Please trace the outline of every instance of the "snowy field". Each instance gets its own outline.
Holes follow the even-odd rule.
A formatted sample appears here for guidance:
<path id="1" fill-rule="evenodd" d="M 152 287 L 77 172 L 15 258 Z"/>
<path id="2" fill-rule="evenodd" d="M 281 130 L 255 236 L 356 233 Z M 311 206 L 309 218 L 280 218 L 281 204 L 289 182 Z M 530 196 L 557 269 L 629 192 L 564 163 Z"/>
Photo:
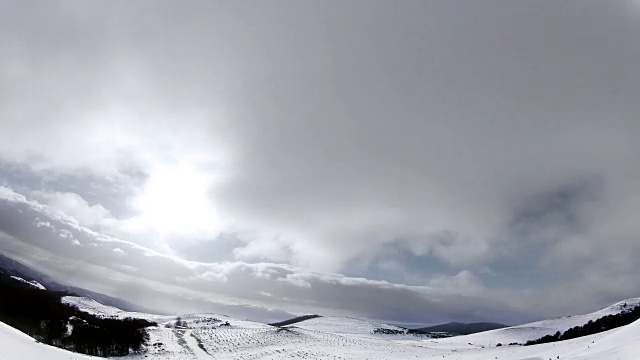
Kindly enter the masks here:
<path id="1" fill-rule="evenodd" d="M 89 299 L 76 297 L 65 297 L 64 301 L 77 306 L 84 311 L 109 317 L 138 317 L 155 321 L 160 325 L 150 329 L 150 341 L 144 353 L 128 356 L 127 359 L 156 359 L 161 360 L 184 359 L 427 359 L 473 360 L 496 359 L 533 360 L 561 359 L 594 360 L 640 359 L 640 322 L 599 334 L 561 342 L 531 346 L 505 346 L 495 347 L 497 343 L 523 342 L 570 328 L 604 316 L 622 311 L 626 302 L 628 308 L 639 303 L 640 299 L 631 299 L 590 314 L 564 317 L 470 335 L 443 339 L 432 339 L 405 334 L 399 335 L 372 334 L 378 328 L 401 330 L 395 326 L 347 317 L 325 317 L 306 320 L 282 329 L 259 323 L 235 319 L 215 314 L 191 314 L 181 316 L 182 326 L 174 328 L 176 317 L 124 312 Z M 92 357 L 76 354 L 39 343 L 20 332 L 0 323 L 0 360 L 27 359 L 87 359 Z"/>

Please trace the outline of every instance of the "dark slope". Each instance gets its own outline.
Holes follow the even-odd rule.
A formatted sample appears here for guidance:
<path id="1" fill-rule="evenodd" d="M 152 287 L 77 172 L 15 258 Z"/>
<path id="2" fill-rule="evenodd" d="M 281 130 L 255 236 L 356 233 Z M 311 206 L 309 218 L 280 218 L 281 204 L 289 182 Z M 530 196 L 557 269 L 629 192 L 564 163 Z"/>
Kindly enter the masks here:
<path id="1" fill-rule="evenodd" d="M 60 300 L 69 293 L 33 286 L 11 276 L 16 276 L 24 279 L 25 274 L 19 273 L 14 270 L 0 270 L 0 322 L 15 328 L 41 342 L 68 350 L 90 355 L 107 357 L 128 355 L 131 351 L 136 352 L 142 349 L 143 345 L 148 342 L 148 334 L 146 328 L 158 324 L 144 319 L 121 319 L 105 318 L 80 311 L 77 307 L 66 304 Z"/>
<path id="2" fill-rule="evenodd" d="M 476 333 L 491 330 L 508 327 L 506 325 L 494 323 L 466 323 L 452 322 L 450 323 L 433 326 L 414 329 L 415 330 L 423 332 L 444 332 L 448 333 L 464 335 Z"/>
<path id="3" fill-rule="evenodd" d="M 0 254 L 0 273 L 16 276 L 28 281 L 34 280 L 43 285 L 48 290 L 67 293 L 73 295 L 91 298 L 103 304 L 115 307 L 125 311 L 135 312 L 158 313 L 138 305 L 116 298 L 84 289 L 66 285 L 58 282 L 50 277 L 35 270 L 15 260 Z"/>
<path id="4" fill-rule="evenodd" d="M 279 327 L 290 325 L 296 323 L 315 318 L 322 317 L 319 315 L 304 315 L 280 322 L 267 324 L 269 325 Z"/>

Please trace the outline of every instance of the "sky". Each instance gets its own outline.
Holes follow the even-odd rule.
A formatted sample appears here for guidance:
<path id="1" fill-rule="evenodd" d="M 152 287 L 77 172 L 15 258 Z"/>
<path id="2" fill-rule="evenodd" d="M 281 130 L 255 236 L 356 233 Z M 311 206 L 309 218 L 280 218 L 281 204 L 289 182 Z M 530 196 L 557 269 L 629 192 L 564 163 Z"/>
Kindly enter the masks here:
<path id="1" fill-rule="evenodd" d="M 64 282 L 128 300 L 162 312 L 210 311 L 263 321 L 279 320 L 298 314 L 348 315 L 400 323 L 431 324 L 448 321 L 495 321 L 509 324 L 593 310 L 626 298 L 640 296 L 640 190 L 640 41 L 640 1 L 346 1 L 26 1 L 0 1 L 0 251 Z"/>

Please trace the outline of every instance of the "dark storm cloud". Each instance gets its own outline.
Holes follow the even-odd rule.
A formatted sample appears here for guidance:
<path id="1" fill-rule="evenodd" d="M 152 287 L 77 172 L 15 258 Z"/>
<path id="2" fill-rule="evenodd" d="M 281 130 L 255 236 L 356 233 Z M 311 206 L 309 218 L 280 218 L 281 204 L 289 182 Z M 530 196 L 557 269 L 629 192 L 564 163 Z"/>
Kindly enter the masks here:
<path id="1" fill-rule="evenodd" d="M 534 314 L 558 314 L 570 308 L 588 310 L 613 298 L 638 294 L 640 286 L 632 276 L 637 270 L 640 195 L 635 191 L 640 174 L 640 84 L 639 14 L 637 2 L 404 1 L 400 4 L 374 1 L 328 2 L 120 2 L 96 3 L 62 1 L 55 3 L 4 3 L 0 12 L 0 45 L 6 54 L 0 61 L 0 155 L 3 161 L 39 173 L 47 171 L 89 182 L 92 177 L 108 179 L 93 194 L 85 183 L 69 189 L 15 178 L 9 186 L 71 216 L 82 226 L 113 235 L 127 233 L 122 218 L 156 166 L 179 162 L 215 177 L 210 186 L 210 202 L 225 222 L 221 232 L 235 236 L 230 242 L 207 236 L 156 240 L 139 234 L 125 237 L 138 245 L 162 241 L 175 254 L 205 262 L 282 263 L 297 269 L 401 281 L 424 286 L 447 279 L 479 284 L 475 310 L 498 293 L 519 311 L 529 308 Z M 132 243 L 121 243 L 107 253 L 114 264 L 136 267 L 126 254 L 142 258 L 136 268 L 154 280 L 157 257 L 148 257 Z M 7 234 L 62 255 L 95 256 L 96 252 L 53 247 L 34 236 L 48 227 L 24 230 L 4 220 Z M 322 294 L 307 291 L 301 303 L 333 307 Z M 382 300 L 371 312 L 401 317 L 394 305 Z M 416 294 L 404 288 L 393 294 L 417 306 Z M 223 287 L 210 289 L 255 300 L 236 286 L 237 293 Z M 120 183 L 134 188 L 111 193 L 105 189 Z M 165 264 L 178 277 L 185 274 L 183 267 Z M 343 301 L 343 309 L 356 311 L 352 301 Z M 97 248 L 119 242 L 98 242 Z"/>

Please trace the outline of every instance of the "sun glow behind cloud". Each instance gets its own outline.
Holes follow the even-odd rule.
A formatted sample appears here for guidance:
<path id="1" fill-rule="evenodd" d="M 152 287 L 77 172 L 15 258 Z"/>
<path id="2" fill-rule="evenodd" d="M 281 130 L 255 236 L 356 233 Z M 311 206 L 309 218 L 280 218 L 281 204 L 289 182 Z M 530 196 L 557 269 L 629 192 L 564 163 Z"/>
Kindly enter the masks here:
<path id="1" fill-rule="evenodd" d="M 151 231 L 161 237 L 165 237 L 173 235 L 213 235 L 220 229 L 220 221 L 217 213 L 209 201 L 208 191 L 211 183 L 211 177 L 185 164 L 159 166 L 152 170 L 142 191 L 133 201 L 133 206 L 141 214 L 131 220 L 133 228 L 140 231 Z"/>

